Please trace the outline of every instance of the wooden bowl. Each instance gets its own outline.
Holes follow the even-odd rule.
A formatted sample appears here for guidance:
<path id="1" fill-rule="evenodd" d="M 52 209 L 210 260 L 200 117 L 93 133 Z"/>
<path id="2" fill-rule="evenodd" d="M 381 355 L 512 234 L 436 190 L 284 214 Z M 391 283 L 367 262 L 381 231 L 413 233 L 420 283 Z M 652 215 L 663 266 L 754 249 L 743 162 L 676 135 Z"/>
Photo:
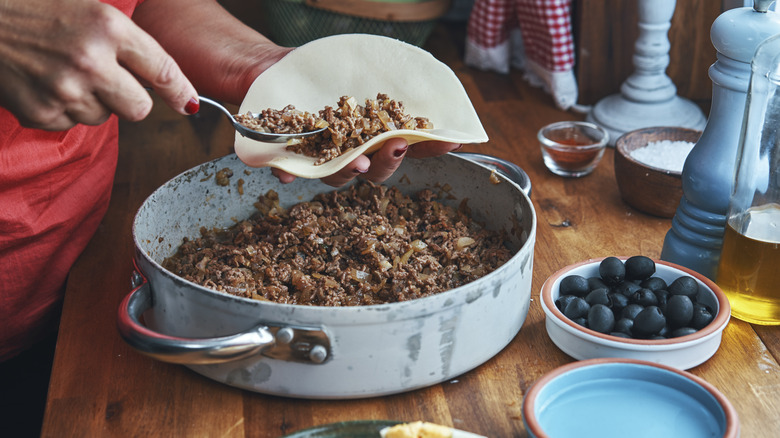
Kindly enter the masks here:
<path id="1" fill-rule="evenodd" d="M 629 132 L 621 136 L 616 142 L 616 151 L 614 155 L 614 165 L 617 184 L 623 201 L 632 207 L 642 212 L 652 215 L 667 218 L 673 217 L 683 194 L 681 172 L 653 166 L 639 161 L 630 155 L 633 151 L 646 146 L 650 143 L 665 140 L 695 143 L 701 135 L 701 131 L 678 127 L 650 127 Z"/>

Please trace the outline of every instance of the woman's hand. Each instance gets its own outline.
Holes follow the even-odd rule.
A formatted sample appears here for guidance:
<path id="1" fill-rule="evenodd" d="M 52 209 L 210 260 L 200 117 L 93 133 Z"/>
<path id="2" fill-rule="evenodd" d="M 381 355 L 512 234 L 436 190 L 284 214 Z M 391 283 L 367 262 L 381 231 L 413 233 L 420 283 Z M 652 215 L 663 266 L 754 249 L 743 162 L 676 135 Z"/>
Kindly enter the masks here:
<path id="1" fill-rule="evenodd" d="M 194 112 L 197 93 L 175 62 L 158 43 L 118 9 L 95 0 L 50 1 L 46 0 L 8 0 L 0 3 L 0 104 L 14 114 L 23 126 L 51 130 L 65 130 L 79 123 L 94 125 L 102 123 L 113 113 L 133 122 L 142 119 L 151 111 L 152 100 L 144 86 L 152 87 L 171 107 L 183 114 Z"/>
<path id="2" fill-rule="evenodd" d="M 370 157 L 361 155 L 335 174 L 321 179 L 324 183 L 339 188 L 358 176 L 376 183 L 381 183 L 391 176 L 398 168 L 405 157 L 416 158 L 425 158 L 438 156 L 460 149 L 461 144 L 433 141 L 426 141 L 409 145 L 403 138 L 394 138 L 385 142 L 383 146 Z M 283 183 L 289 183 L 295 180 L 295 176 L 275 168 L 271 172 Z"/>

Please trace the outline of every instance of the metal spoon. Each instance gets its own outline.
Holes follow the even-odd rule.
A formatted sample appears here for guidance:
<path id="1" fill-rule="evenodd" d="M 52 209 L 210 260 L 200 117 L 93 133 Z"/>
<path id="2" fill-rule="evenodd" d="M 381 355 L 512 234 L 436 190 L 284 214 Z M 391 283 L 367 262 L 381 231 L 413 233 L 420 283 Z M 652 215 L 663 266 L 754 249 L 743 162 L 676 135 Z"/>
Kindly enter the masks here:
<path id="1" fill-rule="evenodd" d="M 230 121 L 238 133 L 245 137 L 262 142 L 275 143 L 286 143 L 289 139 L 301 138 L 311 136 L 324 131 L 327 127 L 322 128 L 312 131 L 297 133 L 281 133 L 261 132 L 250 129 L 240 123 L 236 120 L 231 112 L 218 102 L 206 97 L 198 96 L 200 102 L 204 102 L 212 105 L 227 115 Z"/>

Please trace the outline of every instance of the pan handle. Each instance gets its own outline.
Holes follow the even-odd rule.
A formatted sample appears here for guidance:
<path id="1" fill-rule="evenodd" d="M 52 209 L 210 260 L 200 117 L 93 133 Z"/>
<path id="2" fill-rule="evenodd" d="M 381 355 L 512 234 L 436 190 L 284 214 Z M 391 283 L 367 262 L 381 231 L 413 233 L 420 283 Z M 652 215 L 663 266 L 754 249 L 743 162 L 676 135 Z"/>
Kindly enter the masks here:
<path id="1" fill-rule="evenodd" d="M 189 365 L 222 363 L 243 359 L 254 355 L 261 354 L 278 359 L 319 364 L 325 362 L 330 356 L 330 347 L 327 335 L 319 329 L 313 328 L 273 327 L 264 324 L 260 324 L 245 332 L 223 337 L 200 339 L 171 336 L 156 332 L 143 325 L 140 320 L 142 314 L 153 306 L 150 284 L 143 275 L 135 270 L 132 280 L 133 290 L 125 297 L 120 305 L 117 325 L 121 336 L 129 345 L 141 353 L 165 362 Z"/>

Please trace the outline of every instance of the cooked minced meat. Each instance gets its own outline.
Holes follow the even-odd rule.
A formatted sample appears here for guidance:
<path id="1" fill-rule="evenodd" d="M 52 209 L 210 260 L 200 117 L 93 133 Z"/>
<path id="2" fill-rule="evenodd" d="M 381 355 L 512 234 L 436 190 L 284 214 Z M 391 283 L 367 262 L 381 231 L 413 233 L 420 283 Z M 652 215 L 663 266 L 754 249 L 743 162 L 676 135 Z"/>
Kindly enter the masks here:
<path id="1" fill-rule="evenodd" d="M 286 149 L 317 159 L 314 165 L 319 165 L 363 144 L 370 139 L 384 132 L 399 129 L 433 129 L 433 124 L 425 117 L 415 117 L 405 114 L 402 102 L 390 99 L 386 94 L 379 93 L 375 100 L 367 99 L 362 107 L 354 97 L 342 96 L 335 107 L 326 106 L 316 117 L 309 113 L 296 110 L 294 106 L 289 105 L 280 111 L 266 109 L 255 118 L 252 114 L 235 116 L 239 122 L 254 130 L 278 133 L 298 133 L 311 131 L 324 127 L 329 128 L 316 135 L 291 141 Z"/>
<path id="2" fill-rule="evenodd" d="M 254 114 L 250 112 L 246 114 L 237 114 L 233 116 L 239 123 L 248 128 L 260 132 L 267 132 L 279 134 L 296 134 L 315 130 L 325 126 L 321 119 L 310 113 L 297 110 L 293 105 L 288 105 L 281 110 L 269 109 L 265 109 L 258 114 Z"/>
<path id="3" fill-rule="evenodd" d="M 425 297 L 466 284 L 495 270 L 511 257 L 504 234 L 487 230 L 469 218 L 464 201 L 458 209 L 441 204 L 432 190 L 424 189 L 412 197 L 404 196 L 397 188 L 361 182 L 345 190 L 319 194 L 312 201 L 300 203 L 287 209 L 280 207 L 277 193 L 270 191 L 256 202 L 258 213 L 227 229 L 201 231 L 201 237 L 184 241 L 175 255 L 165 260 L 162 266 L 183 278 L 213 289 L 239 296 L 282 303 L 324 306 L 349 306 L 388 303 Z"/>

